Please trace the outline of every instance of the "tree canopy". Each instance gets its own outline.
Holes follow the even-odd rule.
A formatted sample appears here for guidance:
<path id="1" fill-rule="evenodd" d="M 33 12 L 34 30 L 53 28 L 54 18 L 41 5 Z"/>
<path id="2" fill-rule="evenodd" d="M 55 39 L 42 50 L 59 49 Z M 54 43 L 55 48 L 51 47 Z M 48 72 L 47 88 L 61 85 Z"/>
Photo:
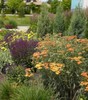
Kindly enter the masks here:
<path id="1" fill-rule="evenodd" d="M 22 1 L 24 0 L 9 0 L 7 1 L 7 5 L 10 9 L 14 10 L 18 10 L 20 3 L 24 2 Z"/>

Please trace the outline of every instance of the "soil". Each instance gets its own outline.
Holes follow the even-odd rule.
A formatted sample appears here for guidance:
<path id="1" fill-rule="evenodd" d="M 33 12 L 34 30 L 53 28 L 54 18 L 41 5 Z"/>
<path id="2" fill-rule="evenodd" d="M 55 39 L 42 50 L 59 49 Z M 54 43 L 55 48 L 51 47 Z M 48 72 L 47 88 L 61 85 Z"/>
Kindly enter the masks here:
<path id="1" fill-rule="evenodd" d="M 4 82 L 5 76 L 6 75 L 1 74 L 0 75 L 0 84 L 3 80 Z"/>

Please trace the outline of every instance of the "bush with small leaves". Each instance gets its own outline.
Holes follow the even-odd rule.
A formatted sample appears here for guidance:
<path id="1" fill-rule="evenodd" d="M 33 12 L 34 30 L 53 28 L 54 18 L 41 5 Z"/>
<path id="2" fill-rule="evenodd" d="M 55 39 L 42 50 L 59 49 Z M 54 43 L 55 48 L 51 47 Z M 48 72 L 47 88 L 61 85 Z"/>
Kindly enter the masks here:
<path id="1" fill-rule="evenodd" d="M 38 37 L 42 37 L 46 35 L 48 33 L 50 33 L 50 27 L 51 29 L 50 20 L 48 14 L 48 9 L 46 4 L 43 4 L 41 8 L 41 12 L 39 17 L 37 27 L 37 31 Z"/>
<path id="2" fill-rule="evenodd" d="M 9 70 L 8 69 L 6 76 L 7 74 L 7 77 L 8 81 L 12 83 L 16 83 L 18 85 L 24 84 L 27 85 L 29 80 L 29 78 L 27 77 L 25 77 L 25 68 L 24 68 L 21 66 L 11 66 Z"/>
<path id="3" fill-rule="evenodd" d="M 53 32 L 56 33 L 64 33 L 65 29 L 65 24 L 64 17 L 63 10 L 62 6 L 59 6 L 57 9 L 56 16 L 54 21 Z"/>
<path id="4" fill-rule="evenodd" d="M 86 17 L 84 11 L 79 7 L 78 7 L 74 10 L 71 20 L 71 22 L 68 29 L 68 35 L 77 35 L 78 38 L 82 37 L 84 35 L 86 24 Z"/>

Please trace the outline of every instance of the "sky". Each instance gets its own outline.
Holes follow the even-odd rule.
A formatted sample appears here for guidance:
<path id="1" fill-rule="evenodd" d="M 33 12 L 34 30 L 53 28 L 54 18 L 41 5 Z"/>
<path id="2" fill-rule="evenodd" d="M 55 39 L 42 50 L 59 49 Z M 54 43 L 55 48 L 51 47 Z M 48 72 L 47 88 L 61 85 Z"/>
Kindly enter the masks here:
<path id="1" fill-rule="evenodd" d="M 46 2 L 49 0 L 42 0 L 40 1 Z"/>

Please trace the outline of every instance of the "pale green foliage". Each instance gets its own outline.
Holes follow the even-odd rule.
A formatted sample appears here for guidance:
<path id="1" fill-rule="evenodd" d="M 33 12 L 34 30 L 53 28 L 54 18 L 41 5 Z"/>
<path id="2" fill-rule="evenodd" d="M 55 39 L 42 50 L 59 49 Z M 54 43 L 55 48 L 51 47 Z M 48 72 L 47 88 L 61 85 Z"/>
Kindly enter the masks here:
<path id="1" fill-rule="evenodd" d="M 9 50 L 7 48 L 7 51 L 3 46 L 2 48 L 6 50 L 3 51 L 4 50 L 0 50 L 0 71 L 6 64 L 10 64 L 11 65 L 13 63 L 11 55 Z"/>
<path id="2" fill-rule="evenodd" d="M 61 4 L 62 4 L 64 10 L 70 10 L 71 4 L 71 0 L 62 0 Z"/>
<path id="3" fill-rule="evenodd" d="M 65 30 L 65 25 L 63 12 L 63 9 L 60 5 L 57 9 L 56 15 L 53 28 L 54 28 L 53 31 L 54 29 L 54 33 L 63 33 Z"/>
<path id="4" fill-rule="evenodd" d="M 24 70 L 23 66 L 14 66 L 10 68 L 9 68 L 7 72 L 7 77 L 8 81 L 12 83 L 16 83 L 18 85 L 22 85 L 23 84 L 28 85 L 29 79 L 28 77 L 25 77 L 25 68 Z"/>
<path id="5" fill-rule="evenodd" d="M 50 22 L 48 14 L 48 9 L 46 4 L 43 4 L 41 8 L 41 12 L 39 17 L 37 27 L 37 31 L 38 37 L 40 37 L 44 36 L 48 33 L 50 32 Z"/>
<path id="6" fill-rule="evenodd" d="M 71 35 L 77 35 L 79 38 L 79 36 L 84 34 L 85 29 L 86 25 L 86 19 L 85 15 L 83 11 L 80 7 L 79 7 L 74 10 L 76 11 L 74 11 L 72 16 L 70 25 L 68 29 L 68 34 Z"/>
<path id="7" fill-rule="evenodd" d="M 19 4 L 24 0 L 8 0 L 7 2 L 7 6 L 11 9 L 13 10 L 14 8 L 15 11 L 18 10 Z"/>
<path id="8" fill-rule="evenodd" d="M 25 13 L 25 10 L 24 9 L 26 5 L 24 2 L 22 2 L 19 4 L 18 11 L 20 13 L 18 13 L 20 17 L 24 17 Z"/>

